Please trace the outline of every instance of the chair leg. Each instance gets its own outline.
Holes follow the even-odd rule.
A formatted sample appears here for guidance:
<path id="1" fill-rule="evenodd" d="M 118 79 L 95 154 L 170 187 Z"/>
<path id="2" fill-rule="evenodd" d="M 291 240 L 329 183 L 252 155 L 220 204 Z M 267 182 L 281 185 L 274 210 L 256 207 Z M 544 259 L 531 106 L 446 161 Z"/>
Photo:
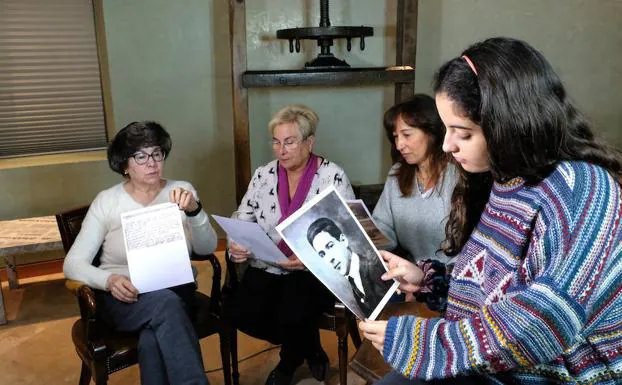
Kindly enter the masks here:
<path id="1" fill-rule="evenodd" d="M 338 336 L 338 346 L 339 368 L 339 376 L 341 385 L 347 385 L 347 378 L 348 356 L 348 352 L 347 335 L 344 337 Z"/>
<path id="2" fill-rule="evenodd" d="M 231 353 L 230 349 L 231 343 L 230 338 L 230 334 L 227 330 L 219 332 L 220 342 L 220 349 L 223 369 L 224 383 L 226 385 L 231 385 Z"/>
<path id="3" fill-rule="evenodd" d="M 233 328 L 230 333 L 229 341 L 230 343 L 231 362 L 232 370 L 231 376 L 232 376 L 233 385 L 239 385 L 239 380 L 238 359 L 237 329 Z"/>
<path id="4" fill-rule="evenodd" d="M 80 385 L 89 385 L 91 380 L 91 375 L 89 367 L 83 362 L 82 361 L 81 370 L 79 384 Z"/>
<path id="5" fill-rule="evenodd" d="M 356 322 L 356 319 L 352 318 L 350 318 L 349 323 L 349 333 L 352 339 L 353 343 L 357 350 L 358 349 L 359 349 L 362 343 L 360 335 L 358 330 L 358 326 Z"/>
<path id="6" fill-rule="evenodd" d="M 108 378 L 108 372 L 106 367 L 106 363 L 99 362 L 95 364 L 95 373 L 92 373 L 96 385 L 103 385 L 107 384 Z"/>

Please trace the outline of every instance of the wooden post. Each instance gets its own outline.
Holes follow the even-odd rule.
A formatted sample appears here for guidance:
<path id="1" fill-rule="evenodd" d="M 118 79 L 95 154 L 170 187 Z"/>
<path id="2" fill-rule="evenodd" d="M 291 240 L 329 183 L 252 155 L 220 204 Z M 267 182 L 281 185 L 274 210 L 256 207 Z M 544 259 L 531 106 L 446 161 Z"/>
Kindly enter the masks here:
<path id="1" fill-rule="evenodd" d="M 15 255 L 8 255 L 3 257 L 6 268 L 7 279 L 8 279 L 10 289 L 15 289 L 19 288 L 18 279 L 17 280 L 16 260 Z"/>
<path id="2" fill-rule="evenodd" d="M 415 68 L 416 61 L 417 39 L 418 5 L 418 0 L 398 0 L 397 9 L 396 47 L 396 66 L 408 65 Z M 412 83 L 396 84 L 395 89 L 395 103 L 406 99 L 410 97 L 414 94 L 414 78 L 416 71 Z"/>
<path id="3" fill-rule="evenodd" d="M 104 116 L 108 142 L 112 141 L 117 132 L 115 125 L 112 98 L 108 59 L 107 46 L 104 17 L 103 0 L 95 0 L 93 3 L 95 26 L 95 32 L 99 66 L 102 92 L 104 111 Z"/>
<path id="4" fill-rule="evenodd" d="M 246 20 L 245 0 L 230 0 L 230 36 L 231 46 L 233 110 L 234 138 L 234 162 L 235 170 L 236 202 L 239 204 L 245 192 L 251 177 L 249 131 L 249 119 L 247 90 L 242 86 L 242 75 L 247 69 L 246 36 Z"/>
<path id="5" fill-rule="evenodd" d="M 3 296 L 1 281 L 0 283 L 0 325 L 6 324 L 7 322 L 6 318 L 6 314 Z"/>

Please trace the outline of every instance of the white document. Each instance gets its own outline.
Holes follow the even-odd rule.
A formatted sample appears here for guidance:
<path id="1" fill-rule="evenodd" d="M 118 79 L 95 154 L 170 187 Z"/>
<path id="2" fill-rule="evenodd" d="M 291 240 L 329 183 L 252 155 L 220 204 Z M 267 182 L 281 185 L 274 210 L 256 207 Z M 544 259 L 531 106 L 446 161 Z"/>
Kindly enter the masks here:
<path id="1" fill-rule="evenodd" d="M 177 205 L 173 203 L 164 203 L 128 212 L 121 214 L 121 219 L 131 281 L 140 293 L 144 293 L 192 282 L 194 280 L 180 211 Z"/>
<path id="2" fill-rule="evenodd" d="M 215 215 L 211 215 L 233 241 L 251 250 L 254 257 L 270 264 L 274 264 L 287 261 L 288 259 L 274 243 L 256 222 L 251 222 Z"/>

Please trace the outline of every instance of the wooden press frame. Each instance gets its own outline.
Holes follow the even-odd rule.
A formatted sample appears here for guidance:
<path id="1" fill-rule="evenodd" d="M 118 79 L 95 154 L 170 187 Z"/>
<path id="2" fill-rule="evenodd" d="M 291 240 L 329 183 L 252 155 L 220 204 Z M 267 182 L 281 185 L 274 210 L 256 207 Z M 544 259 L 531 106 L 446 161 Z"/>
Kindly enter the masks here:
<path id="1" fill-rule="evenodd" d="M 396 66 L 411 66 L 412 70 L 387 71 L 386 67 L 362 68 L 327 72 L 303 70 L 271 71 L 247 71 L 246 30 L 246 0 L 229 0 L 230 34 L 232 69 L 234 140 L 234 149 L 236 200 L 238 205 L 243 196 L 251 177 L 248 94 L 248 88 L 257 87 L 312 86 L 342 86 L 384 84 L 395 84 L 395 101 L 399 101 L 413 95 L 414 91 L 417 36 L 418 0 L 397 0 Z"/>

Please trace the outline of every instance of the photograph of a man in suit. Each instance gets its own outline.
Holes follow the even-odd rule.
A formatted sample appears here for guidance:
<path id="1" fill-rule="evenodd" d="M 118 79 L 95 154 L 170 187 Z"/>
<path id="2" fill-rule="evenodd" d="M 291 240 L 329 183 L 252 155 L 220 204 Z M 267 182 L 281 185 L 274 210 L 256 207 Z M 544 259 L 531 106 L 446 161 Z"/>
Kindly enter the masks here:
<path id="1" fill-rule="evenodd" d="M 334 221 L 328 218 L 322 217 L 315 220 L 309 227 L 307 231 L 307 240 L 323 261 L 328 264 L 341 275 L 348 279 L 353 293 L 359 307 L 366 317 L 370 316 L 392 285 L 393 281 L 384 281 L 380 278 L 385 270 L 378 256 L 371 250 L 367 252 L 356 252 L 350 247 L 347 237 Z"/>

